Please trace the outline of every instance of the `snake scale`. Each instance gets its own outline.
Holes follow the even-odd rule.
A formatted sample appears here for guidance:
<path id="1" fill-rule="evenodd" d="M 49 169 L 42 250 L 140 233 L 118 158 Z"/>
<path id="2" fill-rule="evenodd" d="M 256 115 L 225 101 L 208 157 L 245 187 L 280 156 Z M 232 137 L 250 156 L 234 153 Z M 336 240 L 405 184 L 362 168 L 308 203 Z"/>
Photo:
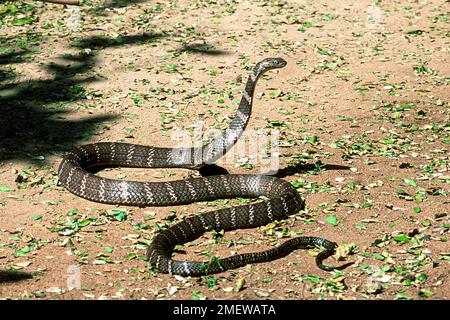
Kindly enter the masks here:
<path id="1" fill-rule="evenodd" d="M 270 261 L 287 255 L 294 250 L 318 247 L 325 248 L 316 257 L 316 265 L 323 270 L 330 271 L 336 268 L 324 265 L 322 261 L 335 253 L 336 243 L 317 237 L 295 237 L 276 247 L 261 252 L 238 254 L 222 259 L 207 262 L 193 261 L 180 261 L 172 259 L 174 247 L 198 238 L 206 231 L 211 230 L 222 231 L 262 226 L 274 220 L 282 220 L 304 208 L 304 202 L 294 186 L 288 182 L 273 176 L 245 174 L 217 175 L 166 182 L 149 182 L 127 181 L 103 178 L 89 172 L 93 167 L 111 166 L 165 168 L 181 168 L 198 169 L 207 164 L 212 164 L 231 148 L 245 130 L 251 114 L 256 83 L 263 73 L 269 70 L 284 67 L 287 62 L 281 58 L 267 58 L 256 64 L 249 76 L 238 108 L 230 124 L 217 138 L 201 147 L 185 148 L 163 148 L 133 144 L 104 142 L 84 145 L 68 153 L 61 163 L 58 171 L 60 184 L 74 194 L 89 200 L 102 203 L 141 206 L 160 206 L 181 205 L 195 202 L 237 197 L 252 198 L 263 197 L 262 201 L 247 205 L 227 208 L 191 216 L 156 234 L 152 241 L 147 253 L 150 264 L 163 273 L 175 274 L 185 276 L 198 276 L 216 273 L 254 263 Z"/>

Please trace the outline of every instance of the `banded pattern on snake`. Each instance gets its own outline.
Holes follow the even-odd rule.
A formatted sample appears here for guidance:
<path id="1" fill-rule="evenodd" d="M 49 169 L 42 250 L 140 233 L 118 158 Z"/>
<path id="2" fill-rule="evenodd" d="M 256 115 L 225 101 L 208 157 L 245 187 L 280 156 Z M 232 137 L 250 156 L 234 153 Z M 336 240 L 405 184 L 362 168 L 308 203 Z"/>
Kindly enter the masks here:
<path id="1" fill-rule="evenodd" d="M 171 167 L 197 169 L 207 164 L 213 163 L 232 147 L 242 134 L 247 125 L 251 114 L 256 83 L 262 74 L 269 70 L 283 67 L 287 64 L 282 58 L 267 58 L 256 64 L 249 76 L 239 106 L 231 123 L 217 138 L 202 147 L 194 148 L 163 148 L 131 144 L 102 142 L 82 146 L 69 153 L 62 161 L 58 171 L 60 184 L 74 194 L 89 200 L 102 203 L 141 206 L 162 206 L 179 205 L 222 198 L 233 198 L 237 197 L 254 198 L 263 197 L 265 200 L 252 204 L 222 209 L 192 216 L 158 233 L 152 241 L 147 253 L 150 264 L 155 266 L 160 272 L 188 276 L 197 276 L 216 273 L 254 263 L 269 261 L 282 257 L 299 248 L 324 247 L 316 258 L 316 263 L 319 268 L 329 271 L 336 268 L 323 265 L 322 261 L 333 254 L 337 244 L 319 237 L 298 237 L 291 239 L 276 247 L 262 252 L 239 254 L 207 263 L 198 261 L 180 261 L 171 259 L 175 246 L 194 240 L 209 230 L 230 230 L 262 226 L 274 220 L 282 220 L 304 208 L 304 202 L 297 190 L 288 182 L 272 176 L 252 175 L 242 174 L 220 175 L 165 182 L 144 182 L 115 180 L 97 176 L 87 171 L 93 167 L 104 166 L 167 168 Z"/>

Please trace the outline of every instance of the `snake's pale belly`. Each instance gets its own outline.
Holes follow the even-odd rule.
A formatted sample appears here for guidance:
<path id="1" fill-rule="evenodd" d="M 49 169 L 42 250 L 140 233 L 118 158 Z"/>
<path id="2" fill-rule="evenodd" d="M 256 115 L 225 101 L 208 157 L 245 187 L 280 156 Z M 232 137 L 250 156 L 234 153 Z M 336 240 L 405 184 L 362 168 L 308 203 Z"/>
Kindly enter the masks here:
<path id="1" fill-rule="evenodd" d="M 262 201 L 247 205 L 227 208 L 191 216 L 157 234 L 148 249 L 149 262 L 161 272 L 187 276 L 197 276 L 216 273 L 254 263 L 270 261 L 284 256 L 296 249 L 303 248 L 323 247 L 325 249 L 315 258 L 319 268 L 326 270 L 335 269 L 324 265 L 322 261 L 334 253 L 336 244 L 323 238 L 313 237 L 297 237 L 286 241 L 282 244 L 266 251 L 236 255 L 222 259 L 217 259 L 207 263 L 194 261 L 179 261 L 171 258 L 175 246 L 194 240 L 209 230 L 230 230 L 262 226 L 274 220 L 282 220 L 304 208 L 304 202 L 297 190 L 288 182 L 272 176 L 252 175 L 220 175 L 165 182 L 148 182 L 126 181 L 103 178 L 90 173 L 87 169 L 98 166 L 114 166 L 160 168 L 174 167 L 196 169 L 215 162 L 235 143 L 245 129 L 251 114 L 252 101 L 257 80 L 267 70 L 284 67 L 286 63 L 282 58 L 269 58 L 258 63 L 250 74 L 241 102 L 229 127 L 218 137 L 210 143 L 200 148 L 162 148 L 122 143 L 113 143 L 105 142 L 85 145 L 70 152 L 62 161 L 59 168 L 59 182 L 72 193 L 89 200 L 102 203 L 141 206 L 162 206 L 179 205 L 222 198 L 233 198 L 238 197 L 253 198 L 264 197 Z"/>

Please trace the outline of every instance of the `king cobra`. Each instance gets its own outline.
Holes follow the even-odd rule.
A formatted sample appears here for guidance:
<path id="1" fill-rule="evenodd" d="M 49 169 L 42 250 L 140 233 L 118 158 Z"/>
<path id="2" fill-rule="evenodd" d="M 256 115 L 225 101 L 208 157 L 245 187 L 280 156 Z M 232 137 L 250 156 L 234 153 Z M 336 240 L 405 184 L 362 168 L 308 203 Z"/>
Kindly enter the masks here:
<path id="1" fill-rule="evenodd" d="M 249 198 L 262 198 L 262 201 L 246 205 L 226 208 L 191 216 L 157 233 L 148 249 L 147 256 L 151 265 L 160 272 L 185 276 L 199 276 L 217 273 L 255 263 L 271 261 L 287 255 L 297 249 L 305 249 L 317 247 L 324 248 L 316 257 L 316 263 L 319 268 L 328 271 L 338 269 L 322 264 L 323 260 L 334 254 L 337 244 L 324 238 L 303 236 L 290 239 L 278 246 L 262 252 L 237 254 L 223 259 L 212 259 L 208 262 L 194 261 L 181 261 L 172 259 L 175 246 L 194 240 L 209 230 L 223 231 L 263 226 L 275 220 L 282 220 L 304 208 L 304 201 L 294 186 L 290 183 L 274 176 L 246 174 L 225 174 L 165 182 L 151 182 L 127 181 L 103 178 L 93 174 L 91 169 L 107 166 L 114 166 L 148 168 L 179 168 L 198 169 L 208 164 L 212 164 L 233 146 L 245 130 L 251 114 L 256 83 L 263 73 L 272 69 L 283 68 L 287 62 L 281 58 L 267 58 L 256 64 L 249 76 L 238 108 L 229 126 L 216 138 L 201 147 L 183 148 L 164 148 L 132 144 L 103 142 L 84 145 L 68 153 L 61 163 L 59 169 L 59 183 L 74 194 L 89 200 L 102 203 L 141 206 L 158 206 L 181 205 L 196 202 L 238 197 Z"/>

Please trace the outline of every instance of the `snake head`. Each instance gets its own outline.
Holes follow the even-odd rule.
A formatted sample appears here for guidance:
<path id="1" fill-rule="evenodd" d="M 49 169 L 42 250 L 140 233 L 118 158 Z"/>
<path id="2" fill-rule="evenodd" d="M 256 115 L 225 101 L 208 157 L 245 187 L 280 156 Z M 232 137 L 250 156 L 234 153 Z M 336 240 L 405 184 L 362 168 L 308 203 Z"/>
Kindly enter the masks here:
<path id="1" fill-rule="evenodd" d="M 255 65 L 252 75 L 253 79 L 254 82 L 257 78 L 267 71 L 272 69 L 283 68 L 288 63 L 283 59 L 278 57 L 276 58 L 268 58 L 264 59 Z"/>
<path id="2" fill-rule="evenodd" d="M 278 57 L 276 58 L 268 58 L 264 59 L 258 63 L 258 64 L 262 70 L 267 70 L 271 69 L 282 68 L 286 66 L 287 64 L 287 62 L 282 58 Z"/>

